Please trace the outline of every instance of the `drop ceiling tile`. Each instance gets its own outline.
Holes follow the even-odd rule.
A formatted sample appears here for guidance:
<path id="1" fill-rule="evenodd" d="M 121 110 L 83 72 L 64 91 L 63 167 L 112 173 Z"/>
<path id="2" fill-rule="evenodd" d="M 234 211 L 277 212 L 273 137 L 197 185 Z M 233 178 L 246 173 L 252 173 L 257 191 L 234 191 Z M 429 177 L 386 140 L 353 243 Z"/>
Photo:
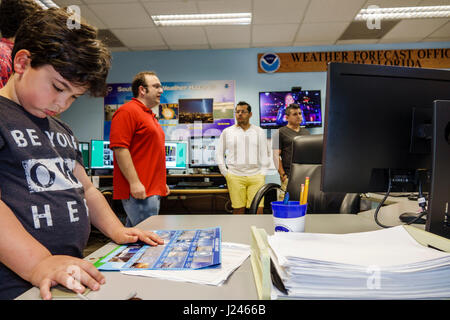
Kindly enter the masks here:
<path id="1" fill-rule="evenodd" d="M 135 29 L 110 29 L 122 42 L 125 46 L 130 47 L 137 47 L 160 46 L 164 46 L 166 45 L 163 40 L 161 36 L 156 28 L 139 28 Z"/>
<path id="2" fill-rule="evenodd" d="M 363 8 L 367 8 L 370 5 L 375 5 L 381 8 L 403 7 L 415 6 L 419 5 L 420 1 L 421 0 L 369 0 L 364 4 Z"/>
<path id="3" fill-rule="evenodd" d="M 331 22 L 329 23 L 303 23 L 300 28 L 298 32 L 295 40 L 296 42 L 319 41 L 324 40 L 326 41 L 331 40 L 335 41 L 338 39 L 348 26 L 350 24 L 347 22 Z"/>
<path id="4" fill-rule="evenodd" d="M 83 0 L 84 3 L 89 4 L 102 4 L 106 3 L 110 4 L 125 3 L 131 3 L 135 2 L 136 3 L 140 1 L 136 0 Z"/>
<path id="5" fill-rule="evenodd" d="M 311 1 L 305 16 L 304 22 L 349 22 L 353 20 L 356 15 L 360 10 L 366 1 L 367 0 L 348 0 L 344 1 L 340 0 L 315 0 Z"/>
<path id="6" fill-rule="evenodd" d="M 253 20 L 252 18 L 254 24 L 269 24 L 292 23 L 297 23 L 301 22 L 305 13 L 309 0 L 279 0 L 275 1 L 269 0 L 255 0 L 253 3 Z"/>
<path id="7" fill-rule="evenodd" d="M 110 28 L 127 28 L 150 27 L 154 26 L 150 17 L 140 3 L 110 3 L 108 4 L 91 4 L 87 6 Z"/>
<path id="8" fill-rule="evenodd" d="M 194 44 L 190 45 L 173 45 L 169 46 L 171 50 L 206 50 L 210 49 L 209 45 L 205 44 L 201 45 L 197 45 Z"/>
<path id="9" fill-rule="evenodd" d="M 200 13 L 229 13 L 248 12 L 252 12 L 252 5 L 251 0 L 217 0 L 215 1 L 197 1 L 197 5 Z"/>
<path id="10" fill-rule="evenodd" d="M 450 41 L 450 36 L 446 36 L 448 37 L 436 38 L 434 38 L 428 37 L 424 39 L 421 40 L 421 42 L 446 42 Z"/>
<path id="11" fill-rule="evenodd" d="M 89 8 L 87 5 L 80 5 L 79 8 L 80 6 L 81 17 L 85 19 L 92 25 L 98 28 L 99 29 L 106 29 L 107 27 Z"/>
<path id="12" fill-rule="evenodd" d="M 159 29 L 165 41 L 169 47 L 179 46 L 200 45 L 208 45 L 208 44 L 205 32 L 201 27 L 160 27 Z"/>
<path id="13" fill-rule="evenodd" d="M 269 25 L 254 25 L 252 29 L 252 46 L 258 43 L 260 44 L 283 43 L 287 43 L 290 45 L 293 41 L 298 28 L 297 24 L 273 24 Z"/>
<path id="14" fill-rule="evenodd" d="M 383 42 L 386 40 L 399 39 L 405 39 L 401 42 L 408 41 L 419 41 L 424 38 L 436 31 L 449 20 L 444 18 L 442 19 L 408 19 L 402 20 L 389 32 L 382 38 Z M 382 22 L 381 25 L 382 28 Z"/>
<path id="15" fill-rule="evenodd" d="M 350 40 L 337 40 L 335 44 L 338 45 L 357 44 L 373 44 L 378 43 L 379 39 L 354 39 Z"/>
<path id="16" fill-rule="evenodd" d="M 425 6 L 431 6 L 446 5 L 450 5 L 450 0 L 424 0 L 420 2 L 420 5 Z"/>
<path id="17" fill-rule="evenodd" d="M 245 44 L 249 45 L 251 37 L 251 28 L 248 24 L 243 26 L 210 26 L 204 27 L 210 44 L 234 44 L 232 43 L 241 44 Z"/>
<path id="18" fill-rule="evenodd" d="M 54 0 L 52 1 L 60 7 L 64 7 L 72 5 L 81 5 L 84 3 L 80 0 Z"/>
<path id="19" fill-rule="evenodd" d="M 294 42 L 293 46 L 319 46 L 334 45 L 335 41 L 331 40 L 320 40 L 316 41 L 298 41 Z"/>
<path id="20" fill-rule="evenodd" d="M 190 14 L 199 13 L 194 1 L 187 2 L 183 1 L 184 2 L 174 2 L 168 1 L 170 2 L 146 2 L 142 4 L 151 15 L 172 14 Z"/>
<path id="21" fill-rule="evenodd" d="M 250 48 L 250 44 L 248 43 L 239 44 L 237 43 L 229 44 L 225 44 L 217 43 L 219 44 L 213 43 L 210 44 L 212 50 L 213 49 L 235 49 L 246 48 Z"/>
<path id="22" fill-rule="evenodd" d="M 435 30 L 435 31 L 428 36 L 431 38 L 448 38 L 450 35 L 450 21 L 444 25 Z"/>

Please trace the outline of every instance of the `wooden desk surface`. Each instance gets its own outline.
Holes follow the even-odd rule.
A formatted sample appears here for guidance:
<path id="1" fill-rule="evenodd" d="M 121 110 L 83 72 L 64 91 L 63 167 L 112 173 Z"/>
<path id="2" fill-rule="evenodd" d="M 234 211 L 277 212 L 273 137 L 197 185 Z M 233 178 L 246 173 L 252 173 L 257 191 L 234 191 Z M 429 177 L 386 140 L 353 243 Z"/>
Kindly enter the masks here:
<path id="1" fill-rule="evenodd" d="M 123 299 L 124 293 L 136 291 L 139 298 L 153 300 L 199 300 L 248 300 L 257 299 L 257 293 L 250 261 L 247 259 L 228 279 L 222 286 L 212 286 L 126 275 L 116 272 L 104 272 L 106 283 L 99 292 L 92 292 L 88 294 L 88 299 Z M 265 229 L 268 234 L 273 234 L 274 230 L 273 219 L 271 215 L 160 215 L 151 217 L 137 226 L 146 230 L 168 229 L 187 229 L 213 227 L 220 226 L 222 230 L 222 241 L 250 244 L 250 225 Z M 346 233 L 370 231 L 380 229 L 373 219 L 373 210 L 356 215 L 346 214 L 316 214 L 306 215 L 305 231 L 316 233 Z M 402 202 L 381 208 L 380 214 L 394 223 L 399 211 L 412 208 L 412 204 Z M 110 242 L 84 259 L 94 262 L 112 250 L 116 245 Z M 39 288 L 32 288 L 17 298 L 21 300 L 39 299 Z M 400 224 L 398 218 L 396 225 Z"/>

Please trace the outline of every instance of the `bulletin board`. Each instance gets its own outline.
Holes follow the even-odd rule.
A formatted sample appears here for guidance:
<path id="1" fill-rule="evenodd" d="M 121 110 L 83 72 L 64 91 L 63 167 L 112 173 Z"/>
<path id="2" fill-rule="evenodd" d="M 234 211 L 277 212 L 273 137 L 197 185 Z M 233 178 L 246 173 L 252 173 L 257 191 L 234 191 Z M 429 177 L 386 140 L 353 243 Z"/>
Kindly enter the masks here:
<path id="1" fill-rule="evenodd" d="M 186 140 L 190 136 L 218 136 L 225 128 L 234 124 L 235 86 L 235 80 L 213 80 L 209 81 L 171 82 L 162 82 L 164 92 L 161 97 L 158 112 L 159 122 L 165 132 L 166 140 Z M 108 85 L 108 93 L 104 99 L 104 131 L 103 140 L 109 140 L 111 121 L 114 112 L 123 104 L 131 100 L 133 96 L 130 83 L 114 83 Z M 211 107 L 199 117 L 194 117 L 191 109 L 188 109 L 193 105 L 199 105 L 199 103 Z"/>

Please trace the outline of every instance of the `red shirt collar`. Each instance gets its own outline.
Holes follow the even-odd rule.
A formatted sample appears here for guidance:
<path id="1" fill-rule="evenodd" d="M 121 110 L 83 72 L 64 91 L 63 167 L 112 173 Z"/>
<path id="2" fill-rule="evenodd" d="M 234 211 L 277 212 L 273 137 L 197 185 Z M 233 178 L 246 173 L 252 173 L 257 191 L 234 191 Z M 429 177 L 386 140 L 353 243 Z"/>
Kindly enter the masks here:
<path id="1" fill-rule="evenodd" d="M 139 100 L 138 99 L 133 97 L 132 100 L 136 102 L 142 109 L 145 112 L 150 113 L 153 117 L 157 116 L 152 112 L 152 110 L 146 106 Z"/>

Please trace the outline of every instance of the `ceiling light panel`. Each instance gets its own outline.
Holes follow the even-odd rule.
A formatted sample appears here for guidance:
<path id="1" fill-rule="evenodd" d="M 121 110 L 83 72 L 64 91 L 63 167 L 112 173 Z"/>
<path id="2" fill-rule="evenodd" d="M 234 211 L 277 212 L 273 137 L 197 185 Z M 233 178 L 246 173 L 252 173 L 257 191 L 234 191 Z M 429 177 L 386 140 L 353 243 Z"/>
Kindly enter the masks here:
<path id="1" fill-rule="evenodd" d="M 216 25 L 246 25 L 251 23 L 252 16 L 251 13 L 231 13 L 227 14 L 199 14 L 177 15 L 159 15 L 151 16 L 156 26 L 193 26 Z"/>
<path id="2" fill-rule="evenodd" d="M 445 18 L 450 17 L 450 6 L 435 6 L 413 7 L 382 8 L 376 6 L 372 6 L 366 9 L 362 9 L 355 18 L 356 21 L 379 20 L 388 20 L 411 19 L 436 18 Z"/>

